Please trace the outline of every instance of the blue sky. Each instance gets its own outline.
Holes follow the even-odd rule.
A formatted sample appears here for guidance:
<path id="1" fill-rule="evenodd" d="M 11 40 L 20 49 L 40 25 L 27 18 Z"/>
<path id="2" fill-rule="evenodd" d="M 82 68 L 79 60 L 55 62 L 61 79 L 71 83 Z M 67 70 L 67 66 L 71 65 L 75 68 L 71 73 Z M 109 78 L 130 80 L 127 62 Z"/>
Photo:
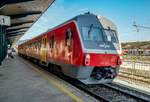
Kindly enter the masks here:
<path id="1" fill-rule="evenodd" d="M 93 13 L 98 15 L 102 15 L 106 17 L 112 21 L 117 25 L 119 37 L 121 42 L 141 41 L 150 41 L 150 29 L 147 29 L 139 28 L 139 32 L 137 32 L 135 27 L 132 26 L 134 21 L 136 21 L 137 24 L 144 26 L 150 27 L 150 0 L 56 0 L 47 10 L 40 18 L 26 33 L 21 39 L 22 40 L 29 39 L 38 35 L 46 31 L 51 28 L 56 26 L 73 17 L 77 15 L 82 14 L 89 11 Z"/>

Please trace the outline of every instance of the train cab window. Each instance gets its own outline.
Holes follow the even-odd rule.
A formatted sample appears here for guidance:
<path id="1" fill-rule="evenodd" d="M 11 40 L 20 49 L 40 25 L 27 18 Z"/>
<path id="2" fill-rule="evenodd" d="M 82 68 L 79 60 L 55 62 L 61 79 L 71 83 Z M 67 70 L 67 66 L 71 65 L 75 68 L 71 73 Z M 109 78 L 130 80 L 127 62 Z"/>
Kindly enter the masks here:
<path id="1" fill-rule="evenodd" d="M 102 33 L 100 29 L 98 27 L 94 27 L 92 26 L 90 27 L 82 27 L 82 32 L 83 40 L 86 41 L 103 41 L 102 37 Z"/>
<path id="2" fill-rule="evenodd" d="M 104 38 L 106 42 L 107 41 L 117 43 L 118 41 L 117 35 L 115 31 L 108 29 L 104 29 L 104 36 L 105 34 Z"/>
<path id="3" fill-rule="evenodd" d="M 65 42 L 66 46 L 70 46 L 71 44 L 72 37 L 72 33 L 71 29 L 68 29 L 66 33 L 66 35 Z"/>
<path id="4" fill-rule="evenodd" d="M 54 46 L 54 36 L 51 36 L 50 39 L 50 48 L 53 48 Z"/>

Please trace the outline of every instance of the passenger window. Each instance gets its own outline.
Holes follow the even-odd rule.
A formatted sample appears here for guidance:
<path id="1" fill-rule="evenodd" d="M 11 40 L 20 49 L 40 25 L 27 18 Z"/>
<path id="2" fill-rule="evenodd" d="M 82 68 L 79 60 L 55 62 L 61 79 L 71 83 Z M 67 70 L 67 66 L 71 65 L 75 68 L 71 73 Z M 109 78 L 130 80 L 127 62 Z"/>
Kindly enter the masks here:
<path id="1" fill-rule="evenodd" d="M 72 33 L 71 29 L 68 29 L 66 33 L 66 35 L 65 42 L 66 46 L 70 46 L 71 44 L 72 37 Z"/>
<path id="2" fill-rule="evenodd" d="M 51 36 L 50 39 L 50 48 L 53 48 L 54 46 L 54 36 Z"/>
<path id="3" fill-rule="evenodd" d="M 46 47 L 46 37 L 45 39 L 45 49 Z"/>
<path id="4" fill-rule="evenodd" d="M 42 49 L 44 46 L 44 39 L 42 39 Z"/>
<path id="5" fill-rule="evenodd" d="M 46 48 L 46 38 L 44 38 L 43 41 L 43 47 Z"/>
<path id="6" fill-rule="evenodd" d="M 40 50 L 41 46 L 41 43 L 39 39 L 38 43 L 38 47 Z"/>

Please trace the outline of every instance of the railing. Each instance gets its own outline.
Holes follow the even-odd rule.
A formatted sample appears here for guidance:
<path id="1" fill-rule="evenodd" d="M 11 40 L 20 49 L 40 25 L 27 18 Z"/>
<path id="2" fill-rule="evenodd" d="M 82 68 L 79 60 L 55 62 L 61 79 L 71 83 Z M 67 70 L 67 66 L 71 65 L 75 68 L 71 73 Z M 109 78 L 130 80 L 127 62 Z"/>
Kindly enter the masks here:
<path id="1" fill-rule="evenodd" d="M 126 81 L 130 83 L 134 83 L 140 85 L 148 87 L 150 87 L 150 62 L 134 61 L 129 61 L 125 60 L 121 66 L 119 73 L 119 75 L 121 79 Z"/>
<path id="2" fill-rule="evenodd" d="M 123 61 L 122 65 L 121 66 L 121 67 L 131 69 L 145 71 L 150 71 L 150 62 L 144 62 L 140 61 L 142 62 L 138 61 Z"/>

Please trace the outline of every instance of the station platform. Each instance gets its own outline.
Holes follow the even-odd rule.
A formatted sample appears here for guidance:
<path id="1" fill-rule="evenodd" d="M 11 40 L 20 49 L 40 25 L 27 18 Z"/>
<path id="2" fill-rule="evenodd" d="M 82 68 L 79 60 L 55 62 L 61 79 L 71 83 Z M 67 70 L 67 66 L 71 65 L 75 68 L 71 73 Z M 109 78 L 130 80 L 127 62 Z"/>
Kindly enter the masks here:
<path id="1" fill-rule="evenodd" d="M 16 55 L 14 58 L 15 59 L 5 59 L 2 66 L 0 66 L 0 102 L 100 102 L 97 100 L 85 93 L 73 86 L 62 80 L 56 76 L 47 72 L 47 73 L 43 70 L 40 68 L 38 68 L 31 63 Z"/>

